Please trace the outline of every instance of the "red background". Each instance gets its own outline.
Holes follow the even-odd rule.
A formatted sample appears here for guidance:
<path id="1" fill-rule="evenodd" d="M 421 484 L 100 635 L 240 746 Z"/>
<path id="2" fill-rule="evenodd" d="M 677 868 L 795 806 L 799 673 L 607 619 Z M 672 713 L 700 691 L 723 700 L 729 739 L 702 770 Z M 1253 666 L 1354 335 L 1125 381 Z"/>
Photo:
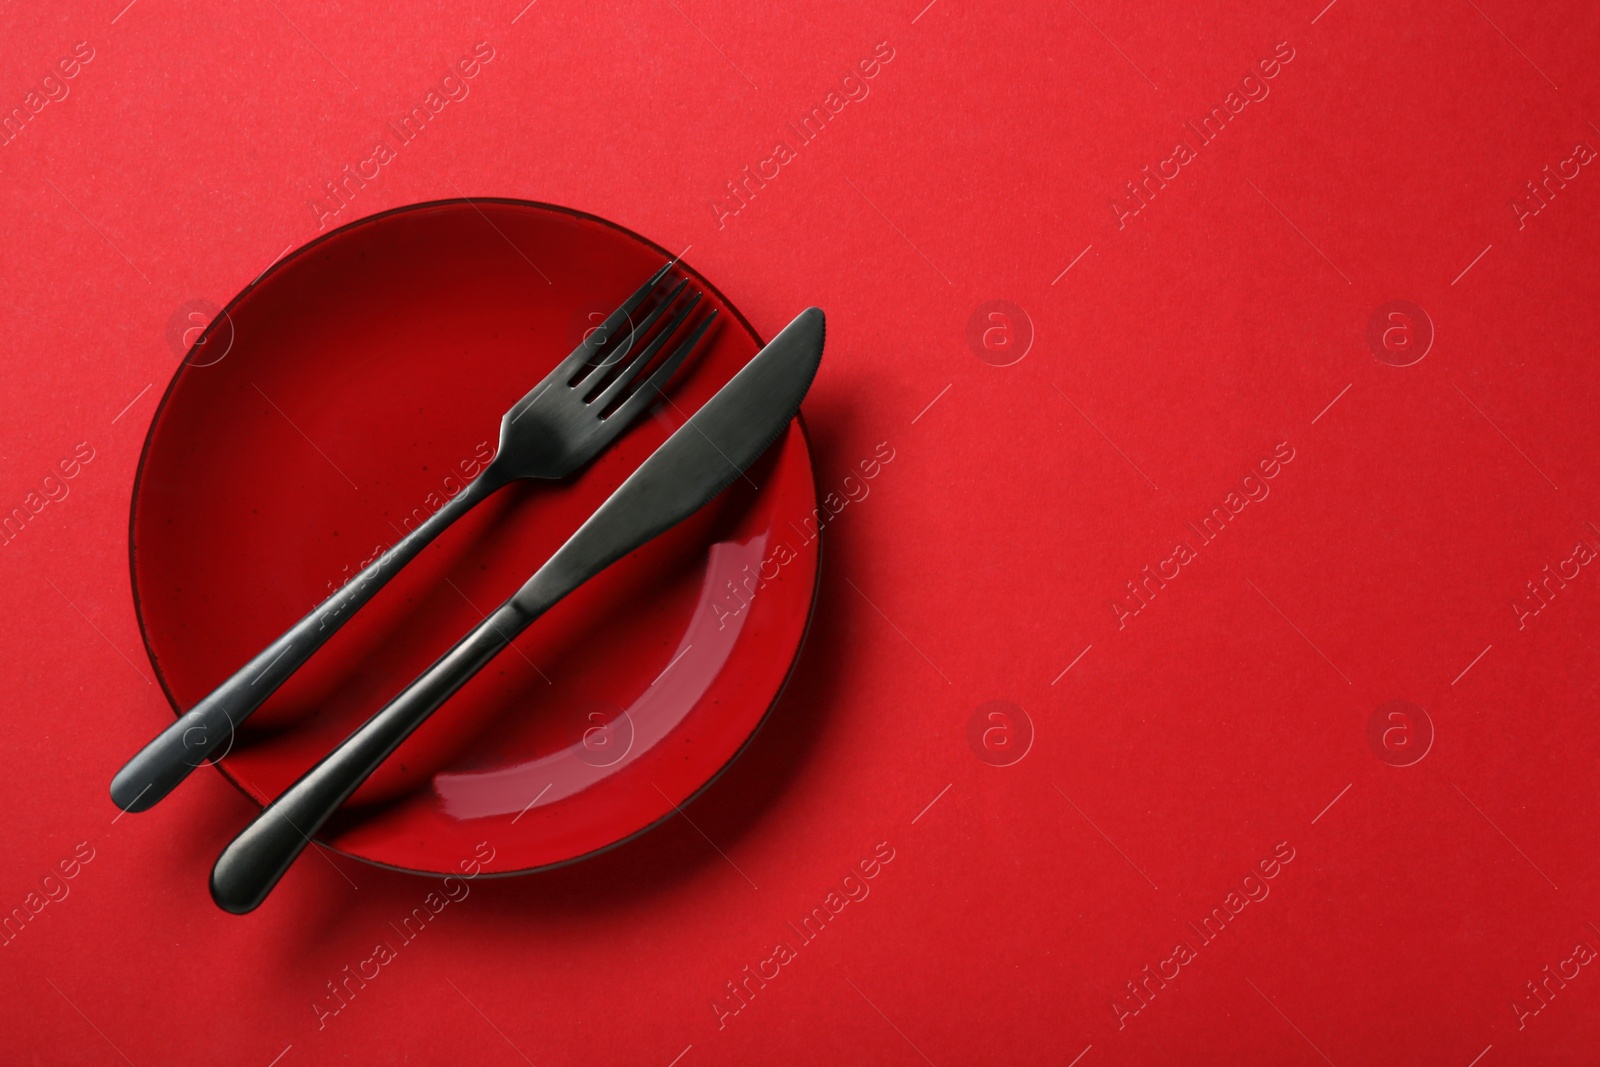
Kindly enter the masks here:
<path id="1" fill-rule="evenodd" d="M 1587 567 L 1520 628 L 1513 602 L 1595 530 L 1597 183 L 1586 166 L 1521 226 L 1511 203 L 1595 130 L 1595 11 L 1472 0 L 1434 5 L 1205 3 L 1178 14 L 1131 4 L 811 4 L 778 12 L 701 0 L 595 6 L 559 0 L 367 10 L 276 0 L 229 9 L 118 1 L 5 14 L 0 106 L 9 112 L 80 39 L 95 56 L 0 154 L 8 221 L 0 277 L 9 310 L 0 415 L 0 505 L 9 512 L 82 440 L 95 459 L 0 552 L 7 731 L 0 785 L 7 912 L 86 841 L 94 857 L 0 955 L 0 1056 L 11 1063 L 583 1062 L 1586 1063 L 1600 1037 L 1600 979 L 1585 966 L 1537 1012 L 1525 984 L 1599 938 L 1593 667 L 1600 598 Z M 167 322 L 187 300 L 224 303 L 282 253 L 319 233 L 309 201 L 479 40 L 495 57 L 335 220 L 450 195 L 527 197 L 594 211 L 687 254 L 767 336 L 813 302 L 829 312 L 828 355 L 806 411 L 824 492 L 885 440 L 897 457 L 829 529 L 815 621 L 791 686 L 755 745 L 687 815 L 600 859 L 540 877 L 477 883 L 320 1029 L 313 1003 L 433 886 L 343 859 L 299 864 L 260 912 L 239 920 L 209 904 L 205 872 L 252 807 L 216 774 L 200 775 L 153 813 L 113 820 L 109 776 L 170 713 L 149 675 L 130 600 L 125 538 L 129 493 L 145 426 L 176 363 Z M 1282 441 L 1296 458 L 1121 630 L 1110 603 Z M 1283 41 L 1295 58 L 1122 229 L 1109 202 Z M 883 841 L 894 851 L 870 889 L 720 1027 L 712 1002 Z M 720 219 L 710 202 L 884 40 L 894 57 L 739 213 Z M 1368 318 L 1392 299 L 1421 305 L 1438 334 L 1420 363 L 1391 367 L 1368 347 Z M 1021 362 L 996 368 L 967 343 L 969 317 L 990 299 L 1018 304 L 1037 335 Z M 1373 710 L 1397 698 L 1423 707 L 1437 736 L 1420 763 L 1392 767 L 1367 738 Z M 1024 709 L 1035 739 L 1019 763 L 993 767 L 968 742 L 973 711 L 997 699 Z M 1295 856 L 1210 945 L 1189 931 L 1283 841 Z M 1112 1003 L 1183 938 L 1198 955 L 1121 1027 Z"/>

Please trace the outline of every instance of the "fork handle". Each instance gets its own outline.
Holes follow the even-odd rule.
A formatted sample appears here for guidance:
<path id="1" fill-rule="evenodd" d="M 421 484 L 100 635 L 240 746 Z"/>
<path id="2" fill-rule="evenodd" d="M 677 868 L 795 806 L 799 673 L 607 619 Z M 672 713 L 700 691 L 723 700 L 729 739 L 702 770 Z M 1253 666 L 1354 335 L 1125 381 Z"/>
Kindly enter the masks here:
<path id="1" fill-rule="evenodd" d="M 237 914 L 248 913 L 260 904 L 329 817 L 422 722 L 542 613 L 528 611 L 508 599 L 393 699 L 261 812 L 220 854 L 209 881 L 212 897 L 222 909 Z"/>
<path id="2" fill-rule="evenodd" d="M 493 463 L 489 467 L 417 527 L 348 581 L 151 741 L 118 772 L 111 785 L 112 800 L 125 811 L 143 811 L 156 804 L 206 759 L 227 754 L 237 726 L 263 703 L 373 595 L 450 524 L 507 482 Z"/>

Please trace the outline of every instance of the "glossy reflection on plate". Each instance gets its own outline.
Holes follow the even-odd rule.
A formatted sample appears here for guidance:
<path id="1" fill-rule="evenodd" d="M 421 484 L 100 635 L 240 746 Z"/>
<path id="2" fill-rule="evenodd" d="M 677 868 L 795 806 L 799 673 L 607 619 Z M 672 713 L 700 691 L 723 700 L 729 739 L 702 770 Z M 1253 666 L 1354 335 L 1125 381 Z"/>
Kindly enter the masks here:
<path id="1" fill-rule="evenodd" d="M 130 541 L 135 597 L 149 653 L 175 709 L 187 709 L 373 557 L 457 493 L 492 454 L 500 416 L 582 338 L 590 308 L 613 308 L 669 254 L 612 223 L 562 209 L 512 200 L 423 204 L 357 222 L 293 253 L 237 298 L 221 320 L 232 339 L 222 359 L 183 361 L 153 421 L 135 488 Z M 581 858 L 650 827 L 709 783 L 751 737 L 781 690 L 808 623 L 818 568 L 816 492 L 805 436 L 796 422 L 744 478 L 690 520 L 616 563 L 539 620 L 413 735 L 322 831 L 324 843 L 372 863 L 449 874 L 485 840 L 496 850 L 491 873 L 533 869 Z M 473 510 L 401 572 L 239 730 L 220 769 L 259 802 L 277 795 L 522 583 L 654 448 L 760 348 L 760 339 L 726 299 L 689 271 L 725 322 L 659 405 L 586 470 L 564 482 L 517 482 Z"/>

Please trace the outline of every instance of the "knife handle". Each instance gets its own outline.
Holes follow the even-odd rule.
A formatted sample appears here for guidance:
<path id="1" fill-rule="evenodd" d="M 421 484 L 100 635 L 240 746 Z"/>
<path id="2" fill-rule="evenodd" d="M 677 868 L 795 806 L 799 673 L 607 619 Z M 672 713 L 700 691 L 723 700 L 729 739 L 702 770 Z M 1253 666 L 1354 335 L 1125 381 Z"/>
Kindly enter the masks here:
<path id="1" fill-rule="evenodd" d="M 506 482 L 492 464 L 430 517 L 347 582 L 145 746 L 113 777 L 111 799 L 125 811 L 145 811 L 159 801 L 208 758 L 227 754 L 237 726 L 267 700 L 320 647 L 397 572 L 454 521 Z"/>
<path id="2" fill-rule="evenodd" d="M 402 691 L 261 812 L 221 853 L 210 876 L 211 895 L 219 907 L 238 915 L 256 909 L 330 816 L 423 721 L 537 618 L 508 599 Z"/>

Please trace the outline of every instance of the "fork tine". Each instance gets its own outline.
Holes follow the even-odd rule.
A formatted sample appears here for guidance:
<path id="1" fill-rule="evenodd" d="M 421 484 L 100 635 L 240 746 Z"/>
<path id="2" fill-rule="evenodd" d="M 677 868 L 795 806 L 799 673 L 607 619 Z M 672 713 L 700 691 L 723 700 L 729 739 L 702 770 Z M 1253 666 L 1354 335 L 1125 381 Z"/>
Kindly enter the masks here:
<path id="1" fill-rule="evenodd" d="M 634 393 L 625 399 L 608 418 L 629 421 L 661 394 L 662 387 L 696 346 L 717 317 L 718 311 L 714 308 L 678 347 L 645 380 Z"/>
<path id="2" fill-rule="evenodd" d="M 649 295 L 662 281 L 678 260 L 674 259 L 664 265 L 629 297 L 598 327 L 589 334 L 557 368 L 557 373 L 572 374 L 579 365 L 590 361 L 594 355 L 607 345 Z"/>
<path id="3" fill-rule="evenodd" d="M 616 344 L 610 346 L 600 360 L 592 365 L 586 364 L 576 378 L 569 383 L 574 387 L 592 378 L 598 382 L 610 368 L 627 356 L 637 342 L 644 337 L 659 318 L 672 304 L 687 285 L 687 278 L 681 280 L 636 326 L 631 323 L 628 335 Z"/>
<path id="4" fill-rule="evenodd" d="M 599 405 L 602 410 L 624 391 L 639 373 L 674 335 L 697 306 L 703 294 L 697 293 L 683 305 L 642 351 L 629 362 L 611 382 L 589 399 L 590 403 Z"/>

